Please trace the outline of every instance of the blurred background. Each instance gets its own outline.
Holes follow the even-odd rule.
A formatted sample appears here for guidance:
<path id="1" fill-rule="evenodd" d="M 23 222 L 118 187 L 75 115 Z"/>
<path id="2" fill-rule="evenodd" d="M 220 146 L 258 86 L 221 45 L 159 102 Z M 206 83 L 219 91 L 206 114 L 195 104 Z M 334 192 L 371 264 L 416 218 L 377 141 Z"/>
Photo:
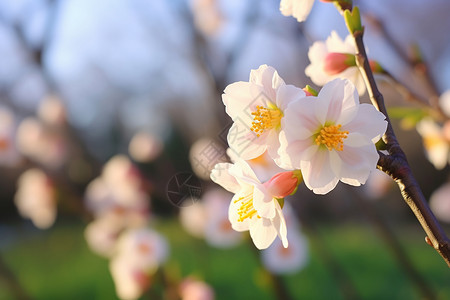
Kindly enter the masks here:
<path id="1" fill-rule="evenodd" d="M 343 38 L 348 34 L 343 20 L 333 5 L 316 1 L 307 22 L 300 23 L 279 13 L 279 0 L 0 0 L 0 299 L 249 299 L 399 299 L 450 298 L 450 275 L 444 261 L 424 241 L 425 234 L 389 178 L 376 171 L 364 187 L 354 188 L 341 184 L 327 196 L 316 196 L 302 184 L 296 196 L 286 200 L 293 232 L 291 251 L 283 252 L 277 244 L 265 251 L 257 251 L 248 236 L 234 233 L 227 224 L 227 206 L 232 196 L 209 180 L 209 172 L 216 162 L 228 161 L 226 137 L 231 121 L 225 113 L 220 96 L 227 85 L 236 81 L 247 81 L 251 70 L 265 64 L 275 67 L 286 83 L 302 87 L 309 84 L 317 88 L 303 72 L 309 62 L 307 52 L 313 42 L 326 39 L 333 29 Z M 381 77 L 379 82 L 388 107 L 392 107 L 397 134 L 426 197 L 430 197 L 448 181 L 447 150 L 444 165 L 436 169 L 422 145 L 422 138 L 414 128 L 421 110 L 408 98 L 437 99 L 450 88 L 450 41 L 448 37 L 450 2 L 443 0 L 362 1 L 354 1 L 361 8 L 369 57 L 379 62 L 399 83 Z M 446 232 L 450 233 L 450 191 L 441 191 L 440 219 Z M 130 257 L 143 257 L 144 262 L 128 261 Z M 133 269 L 137 264 L 146 265 L 145 271 Z M 125 279 L 120 275 L 128 272 L 134 275 Z"/>

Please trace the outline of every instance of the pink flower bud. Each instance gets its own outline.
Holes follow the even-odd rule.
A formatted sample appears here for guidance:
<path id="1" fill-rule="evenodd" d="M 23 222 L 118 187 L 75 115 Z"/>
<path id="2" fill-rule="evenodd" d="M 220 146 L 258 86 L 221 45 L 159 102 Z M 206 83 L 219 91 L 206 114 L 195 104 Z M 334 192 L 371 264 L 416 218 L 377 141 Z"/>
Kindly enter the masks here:
<path id="1" fill-rule="evenodd" d="M 369 64 L 371 69 L 373 73 L 383 73 L 384 71 L 384 70 L 381 65 L 377 62 L 373 60 L 369 60 Z"/>
<path id="2" fill-rule="evenodd" d="M 340 73 L 347 69 L 348 67 L 355 66 L 356 64 L 354 55 L 345 53 L 339 53 L 333 52 L 328 54 L 325 58 L 324 63 L 324 71 L 329 75 L 335 75 Z"/>
<path id="3" fill-rule="evenodd" d="M 276 174 L 268 181 L 263 184 L 273 196 L 277 198 L 283 198 L 292 194 L 295 192 L 302 179 L 301 173 L 298 169 L 294 171 L 290 171 L 282 172 Z"/>
<path id="4" fill-rule="evenodd" d="M 303 87 L 303 91 L 305 92 L 306 96 L 316 96 L 317 98 L 318 92 L 310 86 L 308 85 L 306 85 L 304 89 Z"/>

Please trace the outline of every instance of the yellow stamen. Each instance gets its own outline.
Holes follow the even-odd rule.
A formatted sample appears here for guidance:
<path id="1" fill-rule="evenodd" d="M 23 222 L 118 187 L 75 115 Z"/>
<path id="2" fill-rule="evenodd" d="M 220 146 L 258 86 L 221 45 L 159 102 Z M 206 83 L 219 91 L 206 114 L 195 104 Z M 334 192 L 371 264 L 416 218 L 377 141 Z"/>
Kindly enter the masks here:
<path id="1" fill-rule="evenodd" d="M 349 132 L 347 131 L 342 131 L 339 129 L 343 126 L 339 124 L 337 125 L 331 125 L 322 127 L 315 139 L 315 143 L 320 146 L 321 145 L 325 145 L 329 151 L 334 149 L 338 151 L 343 151 L 343 141 L 347 136 Z"/>
<path id="2" fill-rule="evenodd" d="M 235 200 L 234 199 L 234 203 L 240 202 L 241 205 L 237 212 L 238 212 L 239 217 L 237 222 L 241 222 L 248 218 L 251 218 L 256 215 L 258 218 L 257 212 L 253 206 L 253 193 L 250 194 L 239 198 Z"/>
<path id="3" fill-rule="evenodd" d="M 443 139 L 440 137 L 436 135 L 428 135 L 423 138 L 424 147 L 428 150 L 433 148 L 444 143 Z"/>
<path id="4" fill-rule="evenodd" d="M 258 137 L 266 130 L 279 127 L 281 122 L 281 118 L 283 117 L 283 113 L 281 112 L 279 108 L 274 105 L 269 105 L 269 107 L 257 106 L 256 111 L 251 113 L 253 117 L 253 120 L 251 130 L 255 132 Z"/>

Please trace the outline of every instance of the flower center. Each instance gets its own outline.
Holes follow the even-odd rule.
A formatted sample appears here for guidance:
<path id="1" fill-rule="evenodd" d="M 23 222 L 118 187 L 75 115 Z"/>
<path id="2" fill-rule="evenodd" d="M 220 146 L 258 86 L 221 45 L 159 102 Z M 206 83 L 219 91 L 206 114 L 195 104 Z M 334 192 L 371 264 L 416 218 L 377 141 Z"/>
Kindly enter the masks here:
<path id="1" fill-rule="evenodd" d="M 322 127 L 315 139 L 315 143 L 320 146 L 321 145 L 325 145 L 330 151 L 334 149 L 338 151 L 343 151 L 343 141 L 347 136 L 349 132 L 347 131 L 342 131 L 339 129 L 343 126 L 340 124 L 334 125 L 326 126 Z"/>
<path id="2" fill-rule="evenodd" d="M 238 216 L 239 214 L 238 222 L 241 222 L 248 218 L 251 218 L 256 215 L 258 218 L 257 212 L 253 206 L 253 193 L 252 193 L 248 195 L 247 196 L 238 198 L 239 199 L 234 200 L 234 203 L 240 202 L 240 207 L 238 210 Z"/>
<path id="3" fill-rule="evenodd" d="M 283 117 L 283 113 L 281 112 L 279 108 L 274 105 L 269 105 L 269 107 L 257 106 L 256 111 L 251 113 L 253 117 L 253 120 L 251 130 L 256 133 L 258 137 L 266 130 L 279 127 L 281 122 L 281 118 Z"/>
<path id="4" fill-rule="evenodd" d="M 432 135 L 428 135 L 430 136 L 425 136 L 423 139 L 425 149 L 429 150 L 443 143 L 442 138 L 438 137 L 440 136 Z"/>

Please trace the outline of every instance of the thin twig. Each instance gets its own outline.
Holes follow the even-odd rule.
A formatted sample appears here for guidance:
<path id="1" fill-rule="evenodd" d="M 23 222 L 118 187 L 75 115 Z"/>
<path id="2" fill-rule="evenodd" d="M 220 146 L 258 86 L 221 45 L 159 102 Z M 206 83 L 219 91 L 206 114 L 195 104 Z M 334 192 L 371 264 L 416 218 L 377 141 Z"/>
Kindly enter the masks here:
<path id="1" fill-rule="evenodd" d="M 447 118 L 443 112 L 439 104 L 440 91 L 439 90 L 427 64 L 424 60 L 420 53 L 417 55 L 408 55 L 398 43 L 397 41 L 387 29 L 384 23 L 376 17 L 372 15 L 365 14 L 365 19 L 369 21 L 373 27 L 377 29 L 382 34 L 388 45 L 390 45 L 392 49 L 410 68 L 424 80 L 425 84 L 429 87 L 430 93 L 428 101 L 426 101 L 431 108 L 435 111 L 438 118 L 443 119 Z M 395 87 L 399 88 L 401 85 L 404 90 L 412 91 L 404 84 L 400 83 Z M 416 50 L 420 52 L 420 49 Z"/>
<path id="2" fill-rule="evenodd" d="M 383 139 L 386 144 L 389 155 L 380 154 L 380 158 L 378 162 L 378 168 L 392 177 L 399 186 L 403 198 L 413 212 L 423 228 L 427 235 L 426 241 L 440 254 L 450 268 L 450 242 L 448 238 L 428 206 L 427 202 L 416 180 L 413 175 L 405 155 L 398 142 L 386 110 L 383 96 L 378 89 L 370 67 L 363 40 L 363 31 L 356 31 L 353 35 L 357 49 L 356 60 L 357 65 L 364 78 L 371 101 L 376 108 L 385 115 L 388 123 L 387 129 Z"/>

